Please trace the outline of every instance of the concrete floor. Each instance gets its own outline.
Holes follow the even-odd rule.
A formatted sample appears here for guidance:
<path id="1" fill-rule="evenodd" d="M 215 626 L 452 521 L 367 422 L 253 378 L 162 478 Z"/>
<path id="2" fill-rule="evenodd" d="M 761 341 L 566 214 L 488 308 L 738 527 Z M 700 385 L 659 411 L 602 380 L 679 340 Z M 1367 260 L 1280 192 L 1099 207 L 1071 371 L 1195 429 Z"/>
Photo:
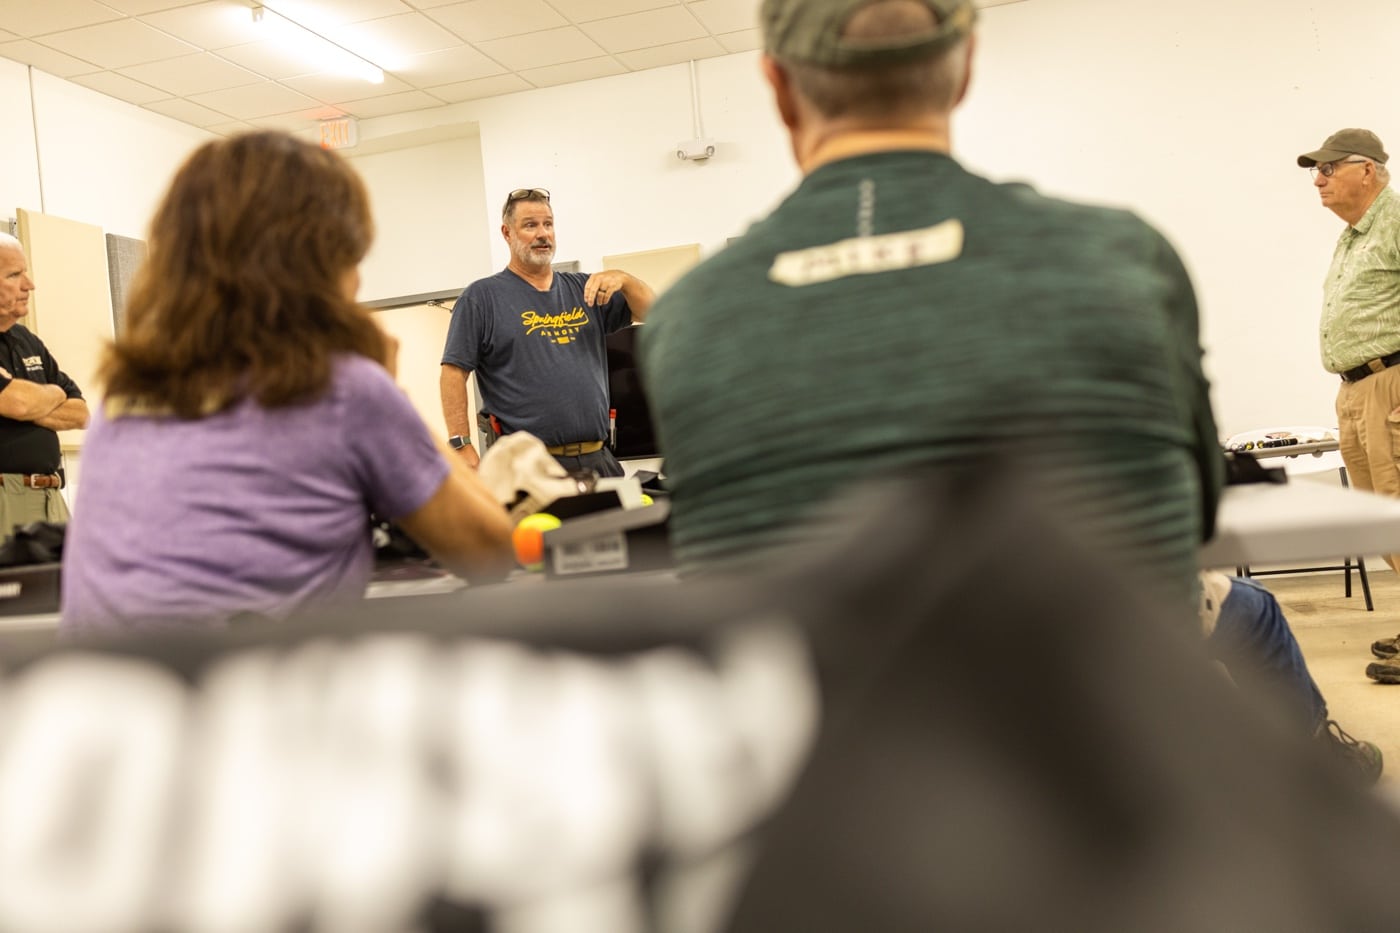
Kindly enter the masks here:
<path id="1" fill-rule="evenodd" d="M 1258 578 L 1278 598 L 1296 635 L 1313 676 L 1329 706 L 1329 714 L 1351 735 L 1377 743 L 1385 757 L 1386 771 L 1380 783 L 1387 796 L 1400 802 L 1400 685 L 1379 685 L 1365 676 L 1366 665 L 1374 660 L 1369 647 L 1372 641 L 1400 634 L 1400 578 L 1378 558 L 1366 560 L 1375 610 L 1367 612 L 1357 579 L 1353 575 L 1353 597 L 1345 597 L 1342 572 Z"/>

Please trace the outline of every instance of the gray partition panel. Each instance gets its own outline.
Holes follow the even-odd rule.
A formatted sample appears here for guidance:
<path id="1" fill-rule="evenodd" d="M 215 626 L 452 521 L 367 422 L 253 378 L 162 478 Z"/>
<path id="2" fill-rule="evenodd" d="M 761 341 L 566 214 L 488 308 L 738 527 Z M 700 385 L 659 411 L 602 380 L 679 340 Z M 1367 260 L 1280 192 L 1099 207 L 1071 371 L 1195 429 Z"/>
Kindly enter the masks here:
<path id="1" fill-rule="evenodd" d="M 108 233 L 106 237 L 109 276 L 112 302 L 113 330 L 115 334 L 121 334 L 127 293 L 136 270 L 146 257 L 146 243 L 142 240 L 125 237 Z"/>

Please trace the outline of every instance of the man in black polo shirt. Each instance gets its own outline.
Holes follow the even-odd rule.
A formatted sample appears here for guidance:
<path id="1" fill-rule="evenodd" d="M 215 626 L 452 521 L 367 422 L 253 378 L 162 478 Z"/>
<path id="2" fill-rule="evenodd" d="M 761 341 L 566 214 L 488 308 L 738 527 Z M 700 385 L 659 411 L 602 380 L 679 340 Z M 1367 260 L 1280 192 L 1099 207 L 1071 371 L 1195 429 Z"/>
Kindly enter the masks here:
<path id="1" fill-rule="evenodd" d="M 9 536 L 16 527 L 35 521 L 67 521 L 69 513 L 61 494 L 60 449 L 56 431 L 86 427 L 89 412 L 78 385 L 62 371 L 40 339 L 17 322 L 29 313 L 28 298 L 35 286 L 27 271 L 26 259 L 20 241 L 6 234 L 0 234 L 0 480 L 0 538 Z"/>

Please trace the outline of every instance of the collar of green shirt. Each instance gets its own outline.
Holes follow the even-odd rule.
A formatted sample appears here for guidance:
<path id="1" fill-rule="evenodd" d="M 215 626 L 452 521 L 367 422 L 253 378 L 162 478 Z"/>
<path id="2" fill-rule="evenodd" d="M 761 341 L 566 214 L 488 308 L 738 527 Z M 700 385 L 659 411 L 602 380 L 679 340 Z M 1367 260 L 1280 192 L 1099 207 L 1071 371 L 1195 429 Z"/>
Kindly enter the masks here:
<path id="1" fill-rule="evenodd" d="M 1357 233 L 1364 234 L 1368 232 L 1374 221 L 1377 214 L 1383 207 L 1384 203 L 1395 196 L 1390 186 L 1386 185 L 1382 188 L 1365 213 L 1352 227 Z"/>

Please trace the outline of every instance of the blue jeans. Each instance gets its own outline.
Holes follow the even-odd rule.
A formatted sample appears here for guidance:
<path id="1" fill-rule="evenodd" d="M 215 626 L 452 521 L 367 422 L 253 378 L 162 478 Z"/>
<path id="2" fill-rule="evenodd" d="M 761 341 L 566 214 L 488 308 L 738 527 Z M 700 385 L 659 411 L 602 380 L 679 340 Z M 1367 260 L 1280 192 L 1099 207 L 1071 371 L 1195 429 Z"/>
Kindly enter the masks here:
<path id="1" fill-rule="evenodd" d="M 1276 599 L 1269 591 L 1252 580 L 1231 577 L 1230 593 L 1223 602 L 1214 630 L 1206 641 L 1213 658 L 1224 664 L 1231 676 L 1240 686 L 1253 692 L 1266 691 L 1286 705 L 1290 715 L 1313 734 L 1327 718 L 1326 704 L 1310 674 L 1297 642 Z"/>

